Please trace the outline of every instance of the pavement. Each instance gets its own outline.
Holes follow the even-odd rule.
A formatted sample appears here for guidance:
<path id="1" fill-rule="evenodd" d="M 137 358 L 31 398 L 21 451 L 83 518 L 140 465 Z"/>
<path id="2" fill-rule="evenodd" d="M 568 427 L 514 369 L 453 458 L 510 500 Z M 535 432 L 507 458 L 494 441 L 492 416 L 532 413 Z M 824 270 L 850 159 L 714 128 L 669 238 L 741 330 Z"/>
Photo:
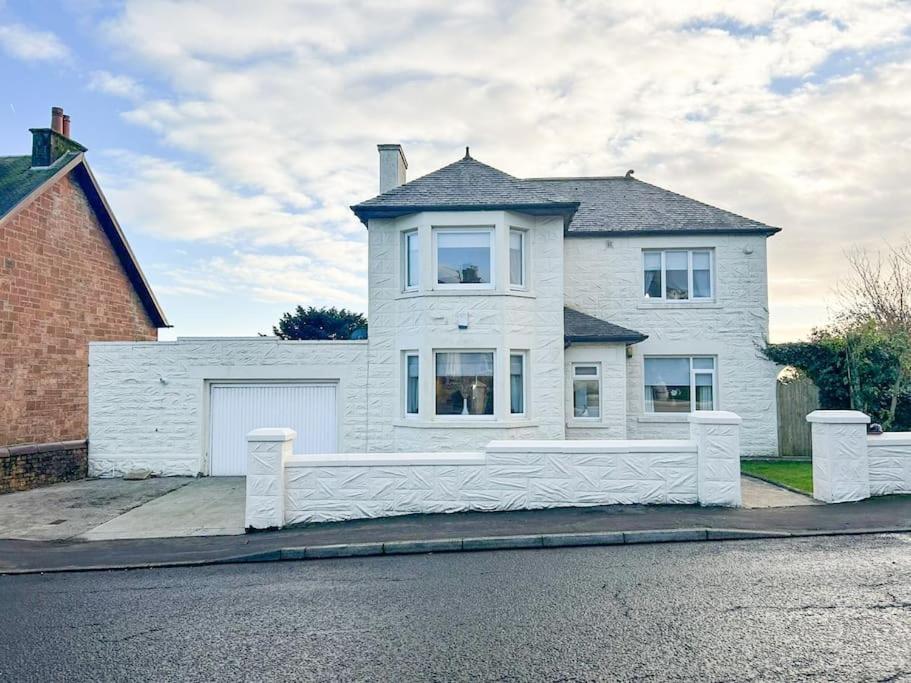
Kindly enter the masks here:
<path id="1" fill-rule="evenodd" d="M 645 545 L 362 558 L 305 562 L 29 576 L 0 576 L 0 681 L 242 681 L 246 680 L 549 681 L 637 680 L 642 681 L 911 681 L 911 535 L 884 535 Z M 773 517 L 788 513 L 786 509 L 744 511 Z M 801 507 L 809 515 L 843 506 Z"/>

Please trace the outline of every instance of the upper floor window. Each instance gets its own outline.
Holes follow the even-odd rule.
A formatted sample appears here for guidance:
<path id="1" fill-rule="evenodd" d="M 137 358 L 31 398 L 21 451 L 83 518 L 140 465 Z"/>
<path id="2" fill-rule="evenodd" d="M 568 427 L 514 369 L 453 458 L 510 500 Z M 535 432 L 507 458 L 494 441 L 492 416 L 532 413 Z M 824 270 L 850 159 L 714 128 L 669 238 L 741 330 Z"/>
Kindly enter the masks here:
<path id="1" fill-rule="evenodd" d="M 526 278 L 525 247 L 526 235 L 525 231 L 511 228 L 509 240 L 509 281 L 511 287 L 522 288 L 526 286 Z"/>
<path id="2" fill-rule="evenodd" d="M 493 230 L 489 228 L 478 228 L 474 229 L 438 229 L 434 231 L 436 250 L 436 284 L 444 288 L 459 287 L 489 288 L 493 286 L 493 265 L 492 252 Z"/>
<path id="3" fill-rule="evenodd" d="M 405 289 L 410 290 L 419 288 L 420 278 L 420 245 L 418 232 L 416 230 L 404 233 L 404 241 L 403 245 L 404 253 L 404 277 Z"/>
<path id="4" fill-rule="evenodd" d="M 701 250 L 647 250 L 643 252 L 644 296 L 649 299 L 681 301 L 686 300 L 704 300 L 713 298 L 713 251 L 706 249 Z"/>
<path id="5" fill-rule="evenodd" d="M 645 386 L 645 411 L 655 413 L 687 413 L 697 410 L 713 410 L 715 406 L 715 359 L 711 357 L 645 357 L 644 362 Z"/>

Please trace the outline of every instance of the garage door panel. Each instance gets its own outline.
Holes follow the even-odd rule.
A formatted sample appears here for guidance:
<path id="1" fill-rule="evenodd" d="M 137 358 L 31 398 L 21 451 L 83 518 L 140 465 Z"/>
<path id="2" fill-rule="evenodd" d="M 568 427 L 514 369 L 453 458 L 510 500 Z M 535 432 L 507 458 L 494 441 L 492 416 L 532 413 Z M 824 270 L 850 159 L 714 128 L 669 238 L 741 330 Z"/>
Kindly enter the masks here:
<path id="1" fill-rule="evenodd" d="M 210 398 L 210 474 L 225 476 L 243 475 L 246 471 L 246 436 L 251 430 L 264 427 L 290 427 L 298 433 L 293 449 L 295 453 L 337 453 L 336 384 L 276 384 L 212 384 Z"/>

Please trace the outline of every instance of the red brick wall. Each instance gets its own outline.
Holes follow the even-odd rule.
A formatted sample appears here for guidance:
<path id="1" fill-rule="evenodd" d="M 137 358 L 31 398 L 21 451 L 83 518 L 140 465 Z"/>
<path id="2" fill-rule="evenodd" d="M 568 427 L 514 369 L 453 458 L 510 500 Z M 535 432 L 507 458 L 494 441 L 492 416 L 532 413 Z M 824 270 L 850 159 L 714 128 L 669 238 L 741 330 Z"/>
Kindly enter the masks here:
<path id="1" fill-rule="evenodd" d="M 87 343 L 93 340 L 156 340 L 157 331 L 146 313 L 79 184 L 71 173 L 45 188 L 39 196 L 0 225 L 0 446 L 25 443 L 42 443 L 85 439 L 87 427 Z"/>

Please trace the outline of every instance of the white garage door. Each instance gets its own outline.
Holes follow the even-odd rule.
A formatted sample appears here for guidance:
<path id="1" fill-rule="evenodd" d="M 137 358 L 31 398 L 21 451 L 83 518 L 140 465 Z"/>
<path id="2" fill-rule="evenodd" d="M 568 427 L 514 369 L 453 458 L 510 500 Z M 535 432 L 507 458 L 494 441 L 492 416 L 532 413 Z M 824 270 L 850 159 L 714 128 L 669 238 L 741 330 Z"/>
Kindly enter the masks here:
<path id="1" fill-rule="evenodd" d="M 268 383 L 256 384 L 230 383 L 218 384 L 212 383 L 210 396 L 210 437 L 209 442 L 210 474 L 216 476 L 237 476 L 246 474 L 246 436 L 251 430 L 264 427 L 290 427 L 297 432 L 293 453 L 336 453 L 337 443 L 336 384 L 308 384 Z"/>

